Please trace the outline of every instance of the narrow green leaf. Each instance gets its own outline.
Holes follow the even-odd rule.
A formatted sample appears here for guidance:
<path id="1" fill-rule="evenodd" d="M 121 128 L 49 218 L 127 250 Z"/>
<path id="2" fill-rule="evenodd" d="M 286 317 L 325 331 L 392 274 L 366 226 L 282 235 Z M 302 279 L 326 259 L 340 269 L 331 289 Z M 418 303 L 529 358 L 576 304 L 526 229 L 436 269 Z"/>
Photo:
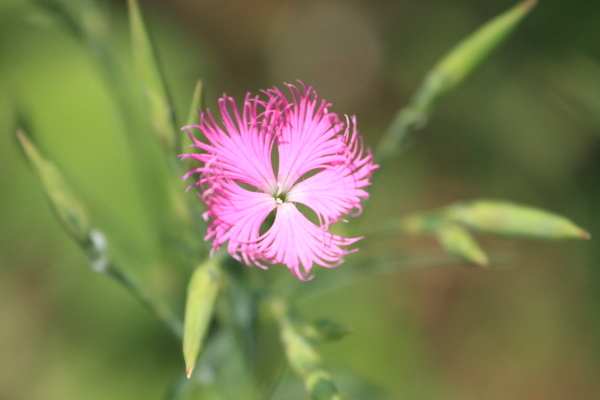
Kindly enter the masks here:
<path id="1" fill-rule="evenodd" d="M 184 195 L 184 185 L 181 179 L 182 173 L 181 164 L 176 156 L 180 154 L 182 134 L 175 127 L 175 119 L 172 105 L 160 67 L 136 0 L 128 0 L 133 59 L 144 95 L 149 116 L 150 127 L 160 148 L 155 150 L 162 152 L 172 179 L 164 182 L 165 186 L 160 192 L 166 204 L 158 211 L 161 235 L 170 236 L 170 240 L 180 242 L 183 248 L 198 249 L 198 237 L 204 234 L 206 225 L 201 216 L 202 212 L 198 210 L 198 201 L 192 197 Z M 151 198 L 158 197 L 154 193 Z M 146 170 L 142 174 L 147 175 Z M 156 169 L 157 165 L 151 167 Z"/>
<path id="2" fill-rule="evenodd" d="M 197 125 L 199 122 L 199 110 L 201 110 L 203 106 L 204 100 L 204 88 L 202 80 L 198 80 L 194 90 L 189 112 L 186 124 L 186 126 L 193 125 Z M 190 145 L 192 144 L 192 140 L 188 135 L 187 131 L 184 131 L 182 137 L 181 142 L 180 153 L 186 153 L 190 151 Z M 186 161 L 187 159 L 183 160 Z"/>
<path id="3" fill-rule="evenodd" d="M 162 147 L 170 155 L 174 155 L 178 148 L 175 130 L 173 112 L 170 100 L 165 87 L 164 80 L 153 49 L 151 41 L 148 35 L 136 0 L 128 0 L 133 59 L 148 103 L 152 127 L 155 135 Z"/>
<path id="4" fill-rule="evenodd" d="M 436 235 L 445 250 L 454 255 L 481 266 L 485 266 L 489 263 L 489 259 L 485 253 L 476 242 L 466 229 L 456 224 L 442 224 L 437 230 Z"/>
<path id="5" fill-rule="evenodd" d="M 78 198 L 71 189 L 56 166 L 50 161 L 44 158 L 35 146 L 29 139 L 24 131 L 20 129 L 17 132 L 17 137 L 25 153 L 41 183 L 48 198 L 59 219 L 69 233 L 81 244 L 88 244 L 90 241 L 90 234 L 91 228 L 89 218 L 86 209 Z"/>
<path id="6" fill-rule="evenodd" d="M 417 103 L 424 102 L 428 106 L 437 99 L 456 87 L 478 67 L 500 44 L 504 42 L 536 3 L 536 0 L 525 0 L 482 26 L 472 34 L 460 42 L 430 71 L 421 90 L 417 97 Z"/>
<path id="7" fill-rule="evenodd" d="M 186 125 L 193 125 L 198 123 L 199 115 L 197 111 L 203 109 L 204 99 L 204 86 L 202 80 L 198 80 L 194 90 L 189 112 L 187 121 Z"/>
<path id="8" fill-rule="evenodd" d="M 39 178 L 46 194 L 60 222 L 81 247 L 87 256 L 93 270 L 111 277 L 116 280 L 125 287 L 178 337 L 181 337 L 181 323 L 179 318 L 175 316 L 172 310 L 164 300 L 150 292 L 115 263 L 109 254 L 107 240 L 103 232 L 93 227 L 83 204 L 71 189 L 59 170 L 52 162 L 44 158 L 22 129 L 18 129 L 17 137 L 27 157 Z"/>
<path id="9" fill-rule="evenodd" d="M 183 186 L 181 180 L 181 173 L 178 169 L 180 165 L 174 158 L 172 153 L 165 157 L 166 153 L 156 140 L 148 140 L 148 133 L 153 131 L 148 115 L 148 107 L 139 85 L 123 65 L 123 59 L 117 50 L 119 48 L 111 41 L 110 28 L 111 24 L 106 11 L 94 0 L 71 1 L 53 0 L 40 0 L 45 10 L 51 12 L 55 9 L 69 19 L 78 33 L 76 36 L 87 51 L 91 54 L 116 102 L 117 107 L 123 118 L 128 145 L 135 168 L 140 189 L 144 195 L 144 205 L 157 242 L 153 248 L 168 259 L 173 253 L 166 243 L 183 242 L 185 233 L 181 220 L 188 221 L 185 208 L 181 206 L 186 200 L 177 199 L 177 196 L 183 197 Z M 138 51 L 143 52 L 144 46 L 134 46 Z M 137 21 L 141 24 L 141 17 Z"/>
<path id="10" fill-rule="evenodd" d="M 468 37 L 460 42 L 444 57 L 437 64 L 427 75 L 419 88 L 415 93 L 409 105 L 398 112 L 387 131 L 380 141 L 375 153 L 377 163 L 382 164 L 388 161 L 397 154 L 407 135 L 412 130 L 421 128 L 426 124 L 433 105 L 441 97 L 459 85 L 507 38 L 536 3 L 536 0 L 525 0 L 504 13 L 496 17 L 481 27 Z"/>
<path id="11" fill-rule="evenodd" d="M 576 238 L 590 239 L 590 234 L 566 218 L 556 214 L 535 208 L 502 201 L 488 200 L 478 200 L 465 203 L 461 203 L 448 207 L 445 214 L 448 219 L 474 229 L 489 233 L 506 236 L 518 236 L 545 239 L 561 239 Z"/>
<path id="12" fill-rule="evenodd" d="M 44 12 L 44 14 L 33 14 L 29 17 L 29 21 L 39 25 L 46 25 L 49 23 L 54 25 L 63 29 L 74 37 L 80 40 L 83 36 L 83 33 L 79 24 L 75 19 L 73 15 L 63 3 L 51 0 L 34 0 L 33 3 L 41 8 Z"/>
<path id="13" fill-rule="evenodd" d="M 196 269 L 191 278 L 188 288 L 184 325 L 183 352 L 186 368 L 186 374 L 189 379 L 191 375 L 198 358 L 212 318 L 215 301 L 219 290 L 221 275 L 219 262 L 221 260 L 213 258 L 208 260 Z"/>

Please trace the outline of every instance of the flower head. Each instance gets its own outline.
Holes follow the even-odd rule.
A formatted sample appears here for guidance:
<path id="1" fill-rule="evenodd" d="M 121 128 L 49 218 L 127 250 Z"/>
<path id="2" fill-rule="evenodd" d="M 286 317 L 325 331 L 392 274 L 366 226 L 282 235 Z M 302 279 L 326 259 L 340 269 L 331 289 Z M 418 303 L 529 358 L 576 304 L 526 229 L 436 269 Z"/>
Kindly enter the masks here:
<path id="1" fill-rule="evenodd" d="M 197 172 L 200 178 L 189 187 L 200 186 L 200 196 L 209 209 L 204 216 L 211 221 L 205 240 L 212 240 L 213 250 L 226 243 L 229 255 L 248 264 L 266 268 L 265 264 L 285 264 L 299 279 L 308 279 L 313 264 L 334 268 L 343 262 L 343 257 L 353 251 L 343 249 L 361 238 L 345 238 L 329 232 L 329 225 L 341 219 L 344 214 L 358 214 L 361 210 L 360 202 L 369 196 L 363 188 L 369 185 L 371 173 L 375 168 L 370 149 L 364 150 L 362 139 L 357 132 L 355 117 L 346 117 L 343 121 L 334 113 L 328 111 L 329 103 L 320 100 L 313 88 L 304 86 L 300 88 L 290 84 L 291 101 L 277 87 L 264 91 L 265 99 L 247 94 L 240 114 L 233 98 L 224 95 L 218 102 L 222 125 L 217 124 L 209 111 L 201 112 L 199 125 L 186 126 L 194 144 L 201 152 L 181 155 L 199 161 L 203 165 L 185 174 L 184 179 Z M 198 129 L 206 138 L 205 142 L 195 139 L 190 132 L 191 127 Z M 306 206 L 301 209 L 314 211 L 314 223 L 298 209 L 299 204 Z"/>

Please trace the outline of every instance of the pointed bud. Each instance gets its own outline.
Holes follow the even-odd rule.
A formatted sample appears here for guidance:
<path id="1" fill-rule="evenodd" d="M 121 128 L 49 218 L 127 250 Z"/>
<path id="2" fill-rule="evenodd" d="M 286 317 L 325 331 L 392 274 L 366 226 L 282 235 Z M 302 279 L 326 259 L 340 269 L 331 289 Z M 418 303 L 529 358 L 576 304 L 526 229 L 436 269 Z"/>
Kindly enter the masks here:
<path id="1" fill-rule="evenodd" d="M 536 0 L 526 0 L 491 20 L 456 45 L 429 73 L 423 86 L 417 94 L 415 104 L 425 104 L 427 108 L 437 99 L 456 87 L 476 69 L 502 42 L 506 40 L 513 31 L 536 3 Z"/>
<path id="2" fill-rule="evenodd" d="M 412 130 L 422 128 L 426 124 L 433 105 L 441 97 L 458 86 L 484 61 L 488 58 L 491 54 L 512 32 L 535 4 L 537 0 L 526 0 L 491 20 L 455 46 L 427 75 L 408 106 L 399 111 L 385 134 L 380 141 L 375 153 L 377 163 L 382 164 L 388 161 L 397 154 L 407 135 Z"/>
<path id="3" fill-rule="evenodd" d="M 508 202 L 489 200 L 478 200 L 470 202 L 461 203 L 448 207 L 445 213 L 446 217 L 450 220 L 484 232 L 506 236 L 518 236 L 545 239 L 561 239 L 576 238 L 590 239 L 590 234 L 566 218 L 553 213 L 527 206 L 519 205 Z"/>
<path id="4" fill-rule="evenodd" d="M 209 259 L 195 270 L 191 278 L 188 288 L 184 325 L 183 352 L 186 369 L 186 374 L 188 378 L 190 377 L 200 354 L 212 318 L 215 301 L 219 290 L 221 275 L 218 259 Z"/>
<path id="5" fill-rule="evenodd" d="M 35 146 L 29 139 L 24 131 L 20 129 L 17 132 L 17 137 L 26 155 L 43 186 L 45 193 L 63 225 L 72 236 L 81 244 L 86 246 L 90 244 L 90 232 L 91 228 L 89 219 L 85 208 L 79 199 L 73 192 L 56 166 L 50 161 L 44 158 Z"/>

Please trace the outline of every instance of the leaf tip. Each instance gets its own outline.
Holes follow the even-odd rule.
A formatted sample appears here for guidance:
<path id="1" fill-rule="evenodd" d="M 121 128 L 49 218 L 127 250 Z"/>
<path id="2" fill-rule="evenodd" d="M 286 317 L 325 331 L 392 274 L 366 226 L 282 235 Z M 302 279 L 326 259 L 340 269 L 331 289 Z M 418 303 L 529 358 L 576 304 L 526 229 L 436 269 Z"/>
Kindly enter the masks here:
<path id="1" fill-rule="evenodd" d="M 481 267 L 488 267 L 490 262 L 488 256 L 484 253 L 482 252 L 473 260 L 477 265 Z"/>
<path id="2" fill-rule="evenodd" d="M 522 6 L 523 10 L 527 12 L 535 6 L 537 5 L 538 1 L 536 0 L 526 0 L 521 3 L 521 8 Z"/>
<path id="3" fill-rule="evenodd" d="M 588 240 L 591 239 L 591 234 L 585 230 L 584 229 L 580 229 L 579 232 L 579 236 L 580 238 Z"/>
<path id="4" fill-rule="evenodd" d="M 193 364 L 192 366 L 190 366 L 186 367 L 186 376 L 189 380 L 193 372 L 194 368 Z"/>

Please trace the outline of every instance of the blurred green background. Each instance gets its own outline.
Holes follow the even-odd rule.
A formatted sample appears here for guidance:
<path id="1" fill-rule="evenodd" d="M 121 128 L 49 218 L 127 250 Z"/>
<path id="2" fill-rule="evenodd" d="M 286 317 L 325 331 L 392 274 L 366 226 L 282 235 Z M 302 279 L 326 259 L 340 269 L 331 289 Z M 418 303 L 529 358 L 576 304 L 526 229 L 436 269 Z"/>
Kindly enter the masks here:
<path id="1" fill-rule="evenodd" d="M 367 279 L 300 304 L 308 317 L 331 316 L 356 330 L 341 342 L 318 347 L 332 371 L 354 371 L 396 399 L 599 399 L 600 395 L 600 249 L 595 240 L 600 227 L 600 1 L 542 0 L 502 48 L 468 82 L 440 102 L 428 126 L 411 138 L 409 147 L 372 189 L 371 221 L 436 208 L 461 199 L 504 198 L 561 213 L 592 233 L 592 242 L 539 242 L 477 237 L 492 257 L 492 269 L 478 269 L 450 259 L 432 264 L 443 268 L 406 271 Z M 88 204 L 97 225 L 145 248 L 152 244 L 118 109 L 86 49 L 25 0 L 2 0 L 0 7 L 0 399 L 160 399 L 183 369 L 179 343 L 119 285 L 89 269 L 86 259 L 56 221 L 14 138 L 16 108 L 23 112 L 38 145 L 62 170 Z M 488 20 L 516 3 L 505 0 L 383 0 L 372 1 L 308 0 L 139 1 L 160 56 L 178 113 L 185 117 L 196 79 L 205 80 L 207 106 L 212 107 L 223 92 L 236 96 L 299 79 L 311 85 L 341 114 L 355 114 L 366 143 L 373 148 L 399 107 L 405 105 L 427 71 L 451 46 Z M 111 36 L 128 64 L 126 4 L 123 0 L 100 3 L 109 18 Z M 416 257 L 442 254 L 431 238 L 393 237 L 384 244 Z"/>

